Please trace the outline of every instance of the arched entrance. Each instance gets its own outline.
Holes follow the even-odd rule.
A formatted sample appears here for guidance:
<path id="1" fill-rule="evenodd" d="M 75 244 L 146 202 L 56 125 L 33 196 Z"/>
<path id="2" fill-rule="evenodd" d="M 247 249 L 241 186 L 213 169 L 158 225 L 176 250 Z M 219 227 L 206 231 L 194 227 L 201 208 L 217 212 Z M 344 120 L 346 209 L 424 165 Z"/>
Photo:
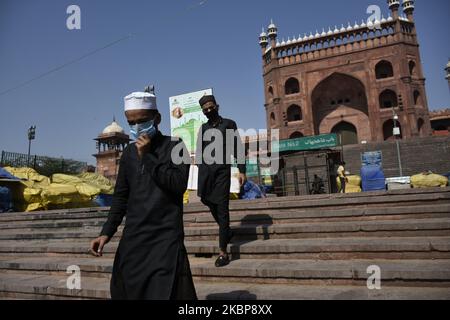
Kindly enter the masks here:
<path id="1" fill-rule="evenodd" d="M 337 127 L 338 130 L 347 132 L 346 136 L 349 141 L 358 143 L 358 139 L 368 141 L 372 140 L 371 134 L 367 99 L 365 86 L 361 81 L 352 76 L 339 73 L 334 73 L 319 83 L 313 91 L 311 96 L 314 124 L 314 131 L 316 135 L 329 133 Z"/>
<path id="2" fill-rule="evenodd" d="M 348 122 L 343 121 L 336 125 L 331 131 L 331 133 L 333 133 L 337 134 L 339 141 L 341 141 L 342 145 L 348 145 L 357 144 L 359 143 L 357 131 L 356 127 L 352 124 Z"/>

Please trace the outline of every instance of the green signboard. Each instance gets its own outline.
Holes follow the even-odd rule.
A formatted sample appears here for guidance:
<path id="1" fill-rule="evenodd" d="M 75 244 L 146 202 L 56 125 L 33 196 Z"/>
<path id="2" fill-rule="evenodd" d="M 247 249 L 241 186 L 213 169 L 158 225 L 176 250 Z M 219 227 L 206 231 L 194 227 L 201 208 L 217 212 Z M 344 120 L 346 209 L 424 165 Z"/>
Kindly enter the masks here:
<path id="1" fill-rule="evenodd" d="M 272 142 L 272 151 L 280 153 L 290 151 L 302 151 L 317 150 L 321 149 L 334 147 L 338 146 L 338 139 L 336 134 L 326 134 L 328 135 L 323 135 L 307 137 L 303 138 L 286 140 L 276 141 Z"/>

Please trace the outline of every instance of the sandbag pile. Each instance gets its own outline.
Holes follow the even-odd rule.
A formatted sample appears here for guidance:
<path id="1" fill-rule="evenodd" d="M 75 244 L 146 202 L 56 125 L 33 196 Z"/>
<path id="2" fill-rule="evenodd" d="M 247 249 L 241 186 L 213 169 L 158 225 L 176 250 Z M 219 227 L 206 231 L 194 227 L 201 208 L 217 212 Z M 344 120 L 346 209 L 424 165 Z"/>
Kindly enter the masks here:
<path id="1" fill-rule="evenodd" d="M 362 192 L 361 185 L 362 180 L 360 176 L 356 175 L 349 175 L 348 177 L 347 175 L 348 182 L 347 180 L 345 191 L 347 193 L 358 193 Z M 337 184 L 339 190 L 341 187 L 341 183 L 339 177 L 337 179 Z"/>
<path id="2" fill-rule="evenodd" d="M 53 174 L 50 178 L 39 174 L 34 170 L 30 168 L 19 168 L 5 167 L 4 169 L 16 177 L 21 179 L 21 187 L 17 188 L 13 193 L 15 205 L 18 210 L 27 212 L 39 210 L 70 208 L 92 207 L 97 206 L 94 199 L 101 194 L 113 194 L 114 188 L 110 181 L 103 176 L 93 173 L 84 173 L 77 176 L 62 174 Z"/>
<path id="3" fill-rule="evenodd" d="M 411 184 L 413 188 L 421 188 L 442 187 L 446 187 L 448 184 L 449 180 L 447 177 L 436 174 L 429 172 L 425 172 L 420 174 L 412 176 L 411 179 Z"/>

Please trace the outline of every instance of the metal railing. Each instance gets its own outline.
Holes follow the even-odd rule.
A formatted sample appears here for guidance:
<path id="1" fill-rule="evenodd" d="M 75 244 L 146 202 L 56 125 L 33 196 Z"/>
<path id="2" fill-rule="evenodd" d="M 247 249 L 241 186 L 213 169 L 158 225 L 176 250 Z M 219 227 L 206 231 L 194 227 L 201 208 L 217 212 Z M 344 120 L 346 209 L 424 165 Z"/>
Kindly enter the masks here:
<path id="1" fill-rule="evenodd" d="M 73 174 L 80 173 L 87 168 L 88 164 L 87 163 L 68 159 L 47 157 L 45 156 L 30 155 L 18 153 L 2 151 L 1 155 L 0 166 L 3 167 L 9 166 L 14 167 L 27 167 L 32 168 L 40 174 L 47 176 L 50 176 L 55 173 L 60 173 Z"/>

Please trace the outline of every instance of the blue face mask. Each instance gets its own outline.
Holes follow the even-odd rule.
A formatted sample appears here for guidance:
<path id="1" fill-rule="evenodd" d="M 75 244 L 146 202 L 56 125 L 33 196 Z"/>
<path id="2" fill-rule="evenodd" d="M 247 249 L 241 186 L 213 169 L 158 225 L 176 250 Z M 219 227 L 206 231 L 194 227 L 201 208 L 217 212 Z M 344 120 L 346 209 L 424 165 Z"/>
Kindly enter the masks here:
<path id="1" fill-rule="evenodd" d="M 151 138 L 152 138 L 156 135 L 157 131 L 157 130 L 154 124 L 154 120 L 150 120 L 150 121 L 143 123 L 130 126 L 130 132 L 131 136 L 135 141 L 142 135 L 147 135 Z"/>

